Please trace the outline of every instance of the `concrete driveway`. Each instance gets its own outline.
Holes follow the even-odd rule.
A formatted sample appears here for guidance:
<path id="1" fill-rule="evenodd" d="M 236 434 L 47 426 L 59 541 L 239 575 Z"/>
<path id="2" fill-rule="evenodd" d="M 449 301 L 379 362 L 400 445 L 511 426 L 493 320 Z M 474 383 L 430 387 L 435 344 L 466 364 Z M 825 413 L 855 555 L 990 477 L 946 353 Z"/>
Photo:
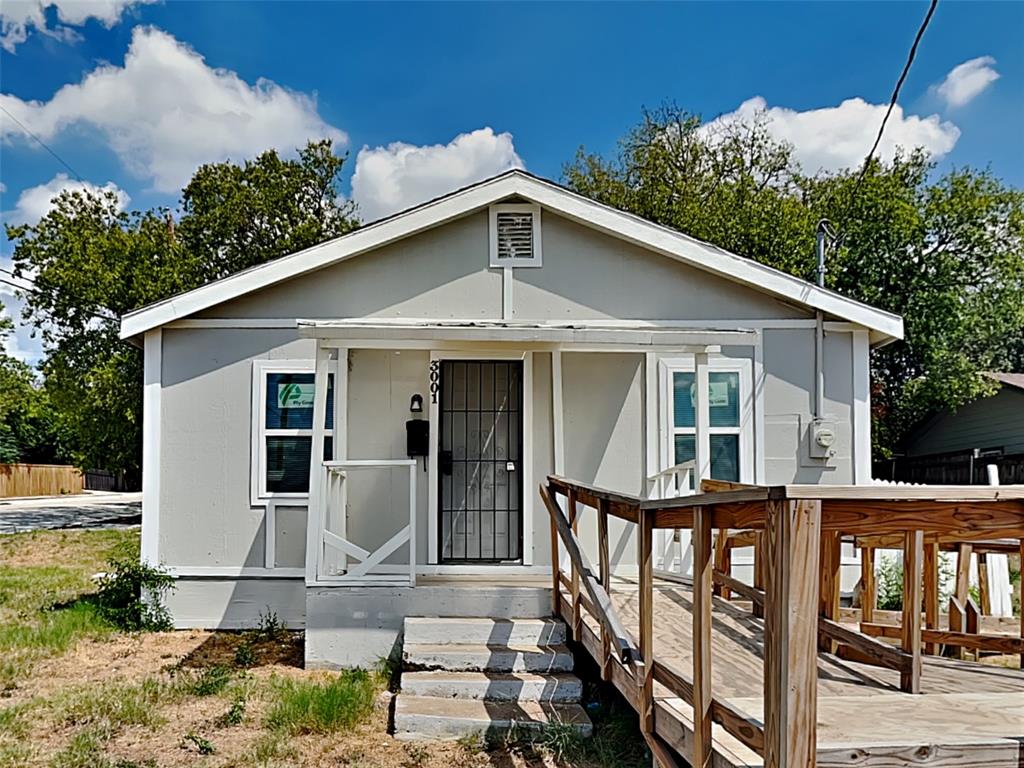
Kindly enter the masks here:
<path id="1" fill-rule="evenodd" d="M 89 528 L 106 528 L 136 525 L 141 523 L 141 493 L 115 493 L 90 491 L 83 494 L 70 496 L 0 499 L 0 534 L 46 529 Z"/>

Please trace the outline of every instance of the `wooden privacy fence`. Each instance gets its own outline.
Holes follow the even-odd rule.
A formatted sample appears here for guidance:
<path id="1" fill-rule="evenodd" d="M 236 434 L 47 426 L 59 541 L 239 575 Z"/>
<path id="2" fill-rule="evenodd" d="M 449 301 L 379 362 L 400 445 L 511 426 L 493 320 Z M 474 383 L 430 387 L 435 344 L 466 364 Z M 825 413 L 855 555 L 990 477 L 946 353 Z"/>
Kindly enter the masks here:
<path id="1" fill-rule="evenodd" d="M 766 766 L 814 766 L 817 758 L 817 670 L 819 648 L 852 661 L 898 670 L 903 691 L 920 693 L 923 643 L 973 643 L 961 633 L 926 630 L 922 627 L 924 545 L 943 540 L 967 543 L 1009 538 L 1024 550 L 1024 487 L 777 486 L 763 487 L 703 481 L 700 494 L 670 499 L 644 500 L 551 475 L 539 491 L 551 517 L 554 613 L 569 622 L 574 636 L 600 664 L 603 679 L 612 681 L 639 713 L 641 728 L 660 765 L 676 766 L 673 750 L 700 768 L 712 764 L 712 722 L 762 757 Z M 905 585 L 901 626 L 896 628 L 898 648 L 839 623 L 839 548 L 843 535 L 864 537 L 883 534 L 897 537 L 904 550 Z M 712 690 L 712 595 L 714 591 L 742 594 L 763 618 L 763 720 L 751 717 Z M 656 529 L 692 530 L 692 670 L 677 670 L 658 661 L 653 649 L 653 535 Z M 624 629 L 612 603 L 608 532 L 609 516 L 637 525 L 639 578 L 637 643 Z M 755 586 L 747 585 L 728 574 L 727 540 L 756 545 Z M 588 508 L 597 512 L 598 566 L 596 573 L 578 540 L 579 515 Z M 655 681 L 693 708 L 692 723 L 684 723 L 654 700 Z M 1000 637 L 1006 652 L 1024 652 L 1024 622 L 1020 638 Z M 569 556 L 569 573 L 561 571 L 559 541 Z M 597 633 L 584 620 L 584 611 L 597 623 Z M 721 543 L 717 550 L 712 543 L 715 530 Z"/>
<path id="2" fill-rule="evenodd" d="M 0 464 L 0 497 L 41 496 L 82 493 L 84 489 L 82 473 L 75 467 L 63 465 L 23 464 Z"/>

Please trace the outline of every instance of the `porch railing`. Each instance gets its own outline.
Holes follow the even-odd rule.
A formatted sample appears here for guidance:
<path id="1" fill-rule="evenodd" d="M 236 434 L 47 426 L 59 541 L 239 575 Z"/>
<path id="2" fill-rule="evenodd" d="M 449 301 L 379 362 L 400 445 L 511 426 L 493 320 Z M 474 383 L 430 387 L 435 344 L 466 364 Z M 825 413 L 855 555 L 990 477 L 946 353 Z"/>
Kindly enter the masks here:
<path id="1" fill-rule="evenodd" d="M 654 544 L 655 556 L 654 569 L 659 576 L 684 576 L 688 571 L 692 563 L 692 548 L 690 542 L 689 532 L 676 529 L 656 530 Z M 694 493 L 692 480 L 696 464 L 693 459 L 669 467 L 648 477 L 648 499 L 667 499 L 688 495 Z"/>
<path id="2" fill-rule="evenodd" d="M 318 580 L 349 584 L 416 584 L 416 461 L 403 459 L 383 459 L 379 460 L 347 460 L 323 462 L 319 544 L 317 567 Z M 408 523 L 372 552 L 352 541 L 348 533 L 348 494 L 349 472 L 393 469 L 408 468 Z M 408 545 L 407 575 L 396 574 L 394 565 L 385 565 L 385 561 L 404 545 Z"/>

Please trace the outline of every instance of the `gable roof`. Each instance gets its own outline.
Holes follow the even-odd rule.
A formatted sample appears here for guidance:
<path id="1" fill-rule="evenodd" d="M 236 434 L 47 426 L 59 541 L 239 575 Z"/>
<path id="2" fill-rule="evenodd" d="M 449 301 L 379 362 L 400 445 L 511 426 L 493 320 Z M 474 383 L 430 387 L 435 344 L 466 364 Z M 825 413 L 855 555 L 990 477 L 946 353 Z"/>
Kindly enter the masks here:
<path id="1" fill-rule="evenodd" d="M 1003 384 L 1024 391 L 1024 373 L 989 372 L 985 375 Z"/>
<path id="2" fill-rule="evenodd" d="M 356 256 L 435 227 L 510 198 L 522 198 L 576 222 L 689 265 L 777 297 L 821 311 L 869 329 L 873 344 L 887 343 L 903 336 L 902 318 L 684 234 L 585 197 L 549 181 L 517 169 L 512 170 L 367 225 L 338 238 L 274 260 L 125 314 L 121 323 L 121 338 L 129 338 L 233 299 Z"/>

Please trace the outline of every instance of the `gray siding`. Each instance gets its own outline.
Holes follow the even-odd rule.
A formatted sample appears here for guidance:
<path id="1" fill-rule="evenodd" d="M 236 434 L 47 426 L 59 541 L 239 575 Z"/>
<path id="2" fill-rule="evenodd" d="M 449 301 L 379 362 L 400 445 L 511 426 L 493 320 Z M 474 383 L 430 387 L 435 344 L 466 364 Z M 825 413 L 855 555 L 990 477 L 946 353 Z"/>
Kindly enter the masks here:
<path id="1" fill-rule="evenodd" d="M 912 456 L 1002 447 L 1005 453 L 1024 453 L 1024 392 L 1004 384 L 996 395 L 977 400 L 962 407 L 955 413 L 947 413 L 936 416 L 920 429 L 909 443 L 907 453 Z"/>
<path id="2" fill-rule="evenodd" d="M 280 359 L 312 359 L 315 348 L 313 341 L 297 339 L 294 331 L 247 331 L 208 329 L 166 329 L 163 334 L 161 425 L 161 473 L 159 552 L 164 563 L 175 566 L 263 567 L 265 546 L 262 509 L 250 507 L 250 453 L 252 360 L 259 358 Z M 279 522 L 289 528 L 288 538 L 295 539 L 294 514 L 285 511 Z M 295 546 L 289 543 L 283 556 L 295 558 Z"/>
<path id="3" fill-rule="evenodd" d="M 488 268 L 488 221 L 486 212 L 480 212 L 405 240 L 207 310 L 197 316 L 216 318 L 342 318 L 353 317 L 500 318 L 502 314 L 502 270 Z M 809 317 L 807 310 L 787 305 L 761 292 L 728 281 L 551 214 L 543 214 L 543 268 L 516 268 L 513 290 L 514 316 L 519 319 L 667 319 L 706 320 Z"/>

